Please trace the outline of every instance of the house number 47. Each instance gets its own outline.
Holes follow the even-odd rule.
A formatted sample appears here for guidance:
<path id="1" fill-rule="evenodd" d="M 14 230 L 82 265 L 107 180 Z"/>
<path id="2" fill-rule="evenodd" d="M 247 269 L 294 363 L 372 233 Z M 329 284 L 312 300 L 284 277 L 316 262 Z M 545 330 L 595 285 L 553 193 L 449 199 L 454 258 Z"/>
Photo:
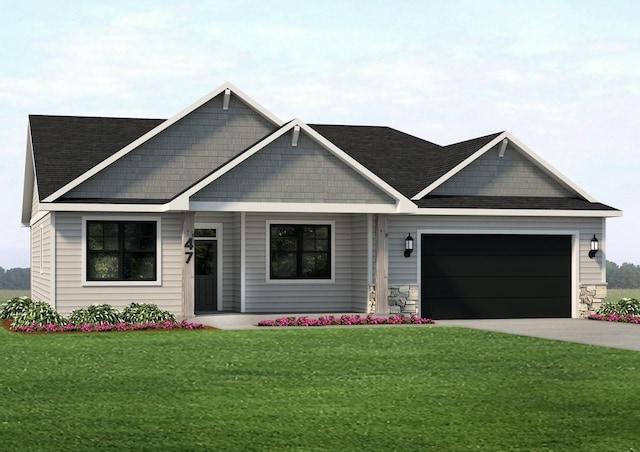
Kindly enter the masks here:
<path id="1" fill-rule="evenodd" d="M 185 250 L 186 260 L 186 264 L 190 263 L 194 253 L 193 250 L 194 246 L 193 243 L 193 239 L 192 237 L 187 240 L 187 241 L 184 246 L 187 250 L 186 252 Z"/>

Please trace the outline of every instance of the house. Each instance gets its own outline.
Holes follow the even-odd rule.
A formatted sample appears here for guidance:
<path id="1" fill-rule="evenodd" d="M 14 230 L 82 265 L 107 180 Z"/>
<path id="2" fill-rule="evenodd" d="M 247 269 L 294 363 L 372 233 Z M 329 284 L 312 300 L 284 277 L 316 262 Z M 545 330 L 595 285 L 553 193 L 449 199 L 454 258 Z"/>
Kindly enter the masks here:
<path id="1" fill-rule="evenodd" d="M 386 127 L 307 124 L 298 119 L 283 121 L 228 82 L 167 120 L 35 115 L 29 116 L 22 221 L 31 231 L 32 298 L 48 302 L 64 314 L 93 303 L 108 303 L 120 308 L 131 302 L 152 302 L 182 317 L 214 313 L 412 313 L 433 318 L 579 317 L 596 308 L 606 294 L 605 255 L 605 218 L 621 216 L 621 211 L 598 202 L 506 131 L 444 146 Z"/>

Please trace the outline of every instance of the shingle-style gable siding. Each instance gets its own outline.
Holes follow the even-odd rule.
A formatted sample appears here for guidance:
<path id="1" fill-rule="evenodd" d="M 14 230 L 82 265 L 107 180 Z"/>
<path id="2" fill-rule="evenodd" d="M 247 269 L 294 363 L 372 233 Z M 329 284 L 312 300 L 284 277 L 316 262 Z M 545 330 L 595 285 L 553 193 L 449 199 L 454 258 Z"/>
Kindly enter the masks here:
<path id="1" fill-rule="evenodd" d="M 275 130 L 276 126 L 235 96 L 231 96 L 229 110 L 223 110 L 222 95 L 217 96 L 106 168 L 90 179 L 69 192 L 64 198 L 82 198 L 156 200 L 166 200 L 172 198 L 259 140 Z"/>
<path id="2" fill-rule="evenodd" d="M 208 201 L 273 202 L 384 203 L 391 204 L 395 201 L 369 181 L 305 134 L 300 134 L 296 148 L 291 145 L 291 134 L 285 134 L 266 147 L 225 174 L 192 197 L 192 201 Z"/>
<path id="3" fill-rule="evenodd" d="M 480 196 L 526 196 L 549 197 L 570 197 L 575 195 L 553 179 L 536 165 L 511 146 L 507 147 L 504 157 L 499 157 L 498 145 L 485 153 L 430 193 L 430 195 L 463 196 L 469 195 Z"/>

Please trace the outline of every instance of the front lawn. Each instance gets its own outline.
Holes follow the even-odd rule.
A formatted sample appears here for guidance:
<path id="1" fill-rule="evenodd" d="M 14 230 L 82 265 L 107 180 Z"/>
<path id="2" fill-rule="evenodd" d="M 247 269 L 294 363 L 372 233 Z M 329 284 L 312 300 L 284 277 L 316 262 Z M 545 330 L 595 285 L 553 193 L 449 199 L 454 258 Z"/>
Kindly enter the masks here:
<path id="1" fill-rule="evenodd" d="M 455 328 L 435 327 L 369 327 L 291 330 L 126 332 L 122 333 L 29 335 L 0 330 L 0 395 L 0 449 L 5 450 L 185 450 L 424 450 L 629 451 L 638 446 L 640 395 L 640 353 Z"/>

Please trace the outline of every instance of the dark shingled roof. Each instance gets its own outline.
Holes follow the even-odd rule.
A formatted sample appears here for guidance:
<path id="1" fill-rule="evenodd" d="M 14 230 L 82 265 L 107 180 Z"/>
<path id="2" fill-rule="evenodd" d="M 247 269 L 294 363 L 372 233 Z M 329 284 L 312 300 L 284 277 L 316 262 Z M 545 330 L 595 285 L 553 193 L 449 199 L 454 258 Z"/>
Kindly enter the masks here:
<path id="1" fill-rule="evenodd" d="M 399 191 L 410 199 L 500 134 L 498 133 L 447 146 L 441 146 L 389 127 L 330 125 L 311 124 L 310 126 L 334 144 Z"/>
<path id="2" fill-rule="evenodd" d="M 63 116 L 29 115 L 29 121 L 40 200 L 44 199 L 152 129 L 165 121 L 161 119 L 143 119 Z"/>
<path id="3" fill-rule="evenodd" d="M 441 146 L 389 127 L 366 126 L 326 125 L 315 124 L 311 127 L 405 196 L 411 198 L 498 136 L 501 132 L 445 146 Z M 144 119 L 31 115 L 29 119 L 37 181 L 40 199 L 44 199 L 166 120 L 160 119 Z M 466 196 L 428 196 L 415 202 L 420 208 L 540 209 L 555 210 L 618 210 L 611 207 L 577 198 Z M 64 202 L 81 202 L 162 203 L 169 200 L 97 199 L 68 199 Z"/>
<path id="4" fill-rule="evenodd" d="M 456 208 L 479 209 L 525 209 L 548 210 L 610 210 L 614 211 L 618 209 L 596 202 L 593 203 L 580 198 L 550 197 L 526 197 L 504 196 L 428 196 L 415 202 L 421 208 Z"/>

